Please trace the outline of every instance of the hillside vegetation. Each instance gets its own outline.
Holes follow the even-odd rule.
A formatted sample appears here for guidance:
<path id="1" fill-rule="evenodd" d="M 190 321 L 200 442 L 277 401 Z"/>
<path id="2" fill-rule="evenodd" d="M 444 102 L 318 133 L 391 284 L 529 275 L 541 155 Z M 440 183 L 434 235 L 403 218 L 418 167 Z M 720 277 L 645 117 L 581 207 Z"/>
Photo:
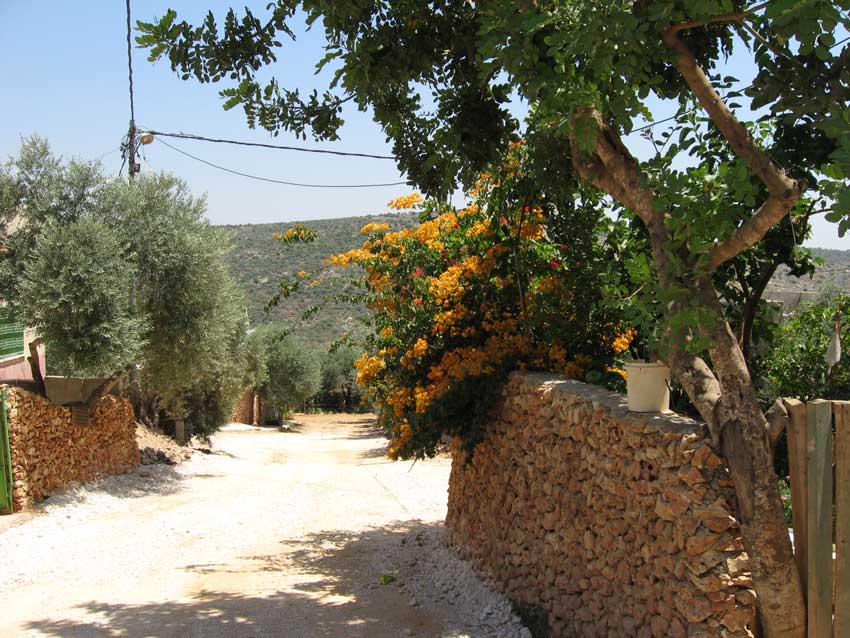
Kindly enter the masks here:
<path id="1" fill-rule="evenodd" d="M 222 226 L 232 238 L 233 248 L 227 259 L 231 272 L 249 299 L 248 317 L 252 326 L 283 319 L 298 322 L 296 334 L 316 345 L 328 344 L 338 338 L 346 330 L 356 332 L 366 308 L 348 303 L 323 303 L 335 295 L 357 293 L 356 289 L 348 284 L 349 280 L 358 274 L 353 268 L 346 271 L 325 268 L 325 260 L 331 255 L 359 247 L 365 240 L 360 229 L 370 222 L 388 223 L 392 231 L 417 225 L 417 215 L 405 213 L 394 213 L 301 222 L 319 236 L 315 242 L 284 247 L 273 238 L 272 234 L 284 232 L 297 222 Z M 319 285 L 304 287 L 289 299 L 282 299 L 280 305 L 268 314 L 264 310 L 266 302 L 279 290 L 279 282 L 282 277 L 296 277 L 299 272 L 311 273 L 324 269 Z M 296 320 L 312 305 L 321 305 L 321 309 L 305 323 Z M 312 277 L 306 276 L 303 280 L 312 281 Z"/>
<path id="2" fill-rule="evenodd" d="M 810 291 L 815 292 L 826 286 L 830 286 L 850 294 L 850 250 L 840 250 L 817 248 L 813 248 L 812 253 L 814 257 L 822 259 L 823 263 L 812 278 L 807 277 L 799 278 L 788 275 L 786 270 L 778 272 L 771 282 L 770 287 L 777 290 Z"/>
<path id="3" fill-rule="evenodd" d="M 249 298 L 248 314 L 252 327 L 278 319 L 297 320 L 306 309 L 336 294 L 358 292 L 347 284 L 355 269 L 344 272 L 335 269 L 327 271 L 320 285 L 304 287 L 291 298 L 282 300 L 279 307 L 266 314 L 264 310 L 265 304 L 278 290 L 280 277 L 292 277 L 303 271 L 309 273 L 323 268 L 326 257 L 360 246 L 365 239 L 359 230 L 369 222 L 388 223 L 393 230 L 415 226 L 418 220 L 415 214 L 399 213 L 300 222 L 317 233 L 318 239 L 313 243 L 283 247 L 272 237 L 273 233 L 283 232 L 297 222 L 222 226 L 233 240 L 233 250 L 227 258 L 231 272 Z M 795 278 L 784 272 L 777 273 L 770 285 L 771 289 L 816 291 L 826 284 L 850 292 L 850 250 L 835 250 L 815 248 L 812 253 L 825 261 L 813 278 Z M 300 323 L 295 333 L 317 345 L 325 345 L 336 339 L 346 330 L 356 332 L 365 313 L 364 307 L 345 303 L 328 303 L 306 323 Z"/>

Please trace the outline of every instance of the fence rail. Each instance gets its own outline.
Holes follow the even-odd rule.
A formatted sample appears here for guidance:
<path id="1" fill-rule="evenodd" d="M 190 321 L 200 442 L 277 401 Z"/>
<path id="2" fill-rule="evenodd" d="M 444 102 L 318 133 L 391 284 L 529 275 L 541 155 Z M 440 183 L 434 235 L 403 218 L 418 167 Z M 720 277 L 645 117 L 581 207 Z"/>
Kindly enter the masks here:
<path id="1" fill-rule="evenodd" d="M 791 480 L 792 520 L 794 535 L 795 557 L 799 568 L 807 601 L 808 638 L 850 638 L 850 401 L 834 401 L 814 400 L 805 404 L 795 400 L 784 400 L 789 417 L 787 434 Z"/>

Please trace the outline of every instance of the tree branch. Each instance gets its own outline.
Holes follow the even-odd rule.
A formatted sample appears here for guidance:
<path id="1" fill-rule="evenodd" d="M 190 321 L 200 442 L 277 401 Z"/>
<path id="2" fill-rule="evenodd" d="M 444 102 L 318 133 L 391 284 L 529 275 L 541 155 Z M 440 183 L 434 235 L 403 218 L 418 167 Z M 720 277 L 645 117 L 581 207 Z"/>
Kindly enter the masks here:
<path id="1" fill-rule="evenodd" d="M 716 417 L 716 407 L 720 399 L 721 394 L 720 385 L 716 377 L 703 359 L 686 351 L 678 338 L 673 337 L 670 342 L 666 364 L 675 374 L 676 379 L 686 392 L 707 425 L 714 446 L 719 448 L 720 442 L 720 424 Z"/>
<path id="2" fill-rule="evenodd" d="M 675 24 L 670 27 L 676 33 L 681 31 L 699 27 L 714 23 L 727 22 L 743 22 L 746 18 L 765 7 L 770 3 L 766 1 L 752 7 L 742 12 L 733 13 L 720 15 L 701 20 L 693 20 Z"/>
<path id="3" fill-rule="evenodd" d="M 699 26 L 707 21 L 673 24 L 663 32 L 663 40 L 666 46 L 677 53 L 676 66 L 704 109 L 738 156 L 742 158 L 768 189 L 769 195 L 767 199 L 746 222 L 736 229 L 730 237 L 716 244 L 710 251 L 708 269 L 712 270 L 758 242 L 770 228 L 781 220 L 797 203 L 806 189 L 806 183 L 788 177 L 785 173 L 754 140 L 746 128 L 729 109 L 715 89 L 689 49 L 678 37 L 679 31 Z"/>
<path id="4" fill-rule="evenodd" d="M 663 214 L 652 207 L 657 195 L 643 184 L 643 177 L 638 163 L 622 142 L 614 129 L 604 122 L 599 111 L 593 107 L 576 110 L 571 128 L 570 137 L 573 161 L 581 176 L 612 196 L 632 211 L 649 227 L 663 219 Z M 592 144 L 593 150 L 588 154 L 582 153 L 576 139 L 576 121 L 583 118 L 591 119 L 596 127 L 596 134 Z"/>
<path id="5" fill-rule="evenodd" d="M 761 240 L 768 231 L 793 209 L 801 197 L 805 188 L 805 184 L 793 180 L 797 185 L 794 190 L 778 196 L 771 194 L 749 219 L 740 226 L 725 240 L 714 245 L 709 253 L 709 270 L 714 270 L 720 265 L 749 248 Z"/>
<path id="6" fill-rule="evenodd" d="M 667 238 L 664 220 L 668 212 L 655 209 L 656 194 L 644 185 L 640 167 L 613 129 L 604 122 L 599 112 L 593 107 L 575 112 L 571 129 L 571 143 L 573 163 L 580 177 L 606 192 L 635 213 L 644 223 L 649 233 L 655 265 L 663 286 L 672 287 L 675 283 L 668 267 L 671 258 L 664 250 Z M 716 415 L 716 407 L 720 397 L 720 383 L 704 360 L 686 351 L 684 334 L 667 332 L 668 351 L 666 357 L 668 365 L 706 422 L 715 445 L 719 446 L 720 436 L 719 424 Z M 596 134 L 590 154 L 582 152 L 576 139 L 576 119 L 589 118 L 595 121 Z"/>

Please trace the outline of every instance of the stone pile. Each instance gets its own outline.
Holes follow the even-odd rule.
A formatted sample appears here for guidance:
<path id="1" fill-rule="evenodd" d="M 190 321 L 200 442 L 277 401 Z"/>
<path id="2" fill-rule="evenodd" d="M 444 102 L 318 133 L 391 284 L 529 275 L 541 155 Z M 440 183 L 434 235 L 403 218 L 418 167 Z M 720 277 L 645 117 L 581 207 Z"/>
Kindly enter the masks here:
<path id="1" fill-rule="evenodd" d="M 447 521 L 449 541 L 490 576 L 507 597 L 524 604 L 544 606 L 554 637 L 713 637 L 746 638 L 755 622 L 755 595 L 736 519 L 734 493 L 723 462 L 707 445 L 702 424 L 680 416 L 628 413 L 623 397 L 592 386 L 545 374 L 515 374 L 506 387 L 498 418 L 469 458 L 458 441 L 454 443 Z"/>
<path id="2" fill-rule="evenodd" d="M 70 409 L 49 402 L 41 397 L 17 388 L 8 388 L 7 404 L 13 473 L 13 498 L 16 510 L 21 510 L 49 496 L 51 492 L 73 483 L 93 480 L 105 475 L 128 472 L 139 465 L 140 453 L 136 442 L 134 413 L 128 401 L 111 396 L 104 397 L 92 411 L 90 423 L 84 426 L 72 425 Z"/>
<path id="3" fill-rule="evenodd" d="M 176 465 L 177 461 L 174 460 L 163 450 L 147 447 L 140 450 L 140 465 L 147 465 L 162 464 L 169 465 Z"/>

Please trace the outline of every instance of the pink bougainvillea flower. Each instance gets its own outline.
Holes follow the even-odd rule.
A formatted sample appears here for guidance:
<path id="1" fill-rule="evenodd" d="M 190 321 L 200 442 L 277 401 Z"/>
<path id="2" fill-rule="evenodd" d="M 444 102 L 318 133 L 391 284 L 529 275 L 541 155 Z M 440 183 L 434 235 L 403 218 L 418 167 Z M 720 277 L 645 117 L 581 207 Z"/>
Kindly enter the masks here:
<path id="1" fill-rule="evenodd" d="M 560 261 L 555 259 L 549 261 L 549 263 L 552 268 L 557 269 L 560 265 Z"/>

